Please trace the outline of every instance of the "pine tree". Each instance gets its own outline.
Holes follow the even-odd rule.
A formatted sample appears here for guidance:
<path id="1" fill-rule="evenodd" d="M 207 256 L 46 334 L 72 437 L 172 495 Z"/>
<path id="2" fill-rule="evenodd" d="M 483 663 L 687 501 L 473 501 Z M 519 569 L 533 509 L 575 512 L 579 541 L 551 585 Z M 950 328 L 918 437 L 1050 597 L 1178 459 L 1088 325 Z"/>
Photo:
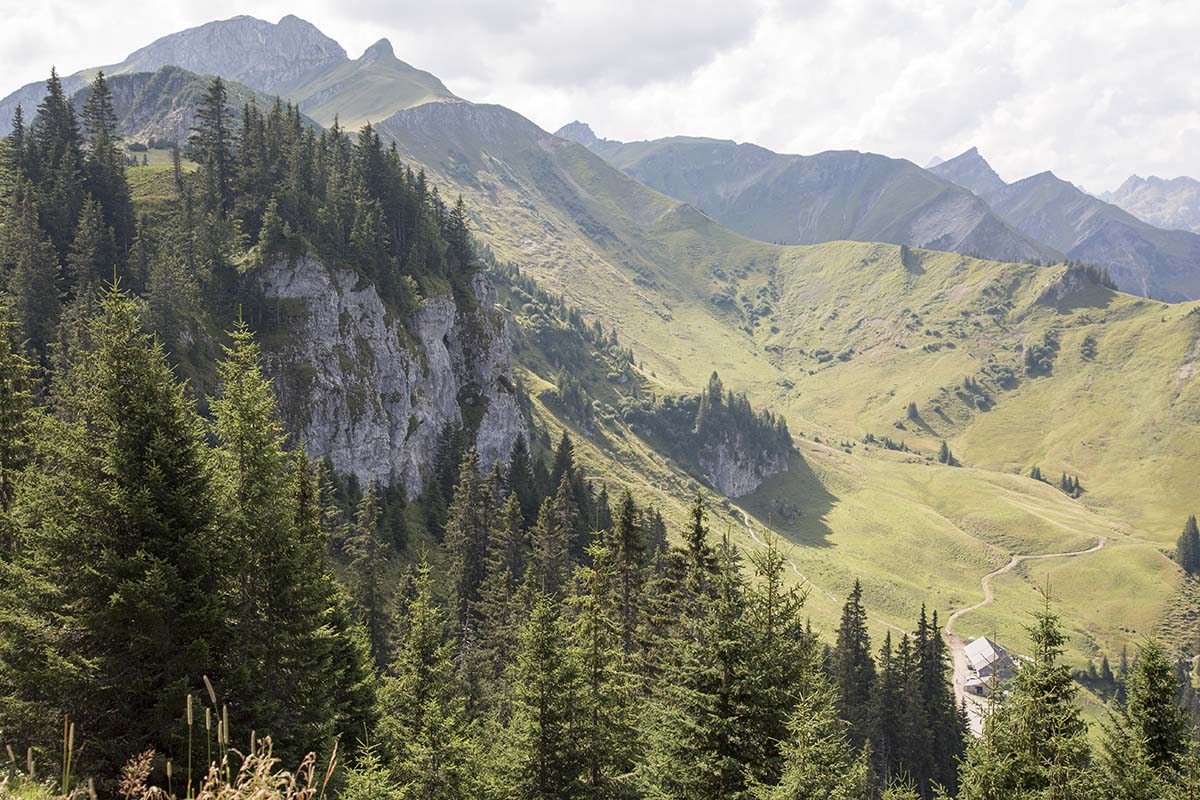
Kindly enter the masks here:
<path id="1" fill-rule="evenodd" d="M 453 598 L 453 621 L 459 631 L 469 623 L 475 605 L 480 599 L 479 591 L 485 575 L 489 535 L 489 523 L 492 513 L 486 498 L 483 479 L 479 472 L 479 457 L 475 449 L 467 451 L 461 462 L 458 482 L 449 509 L 444 538 L 448 557 L 448 575 Z"/>
<path id="2" fill-rule="evenodd" d="M 1087 738 L 1087 727 L 1075 704 L 1076 687 L 1067 667 L 1058 662 L 1066 639 L 1056 615 L 1047 608 L 1037 615 L 1035 624 L 1028 629 L 1034 648 L 1032 661 L 1025 663 L 1008 685 L 1009 691 L 986 722 L 983 738 L 969 743 L 961 775 L 959 800 L 989 800 L 1000 797 L 1043 797 L 1081 798 L 1094 796 L 1088 766 L 1090 753 Z"/>
<path id="3" fill-rule="evenodd" d="M 112 96 L 104 73 L 100 70 L 92 83 L 83 114 L 87 143 L 84 165 L 85 188 L 98 204 L 102 215 L 102 228 L 111 238 L 110 249 L 100 255 L 102 259 L 113 264 L 122 264 L 134 237 L 134 210 L 125 173 L 125 161 L 120 142 L 117 116 L 114 110 Z"/>
<path id="4" fill-rule="evenodd" d="M 73 105 L 65 93 L 56 71 L 52 69 L 47 85 L 47 93 L 38 108 L 32 136 L 38 160 L 35 184 L 37 205 L 42 225 L 60 261 L 66 258 L 73 238 L 84 195 L 83 164 L 79 128 Z"/>
<path id="5" fill-rule="evenodd" d="M 536 486 L 528 447 L 523 433 L 518 433 L 514 443 L 505 477 L 505 487 L 508 494 L 517 497 L 526 528 L 531 527 L 536 521 L 541 498 Z"/>
<path id="6" fill-rule="evenodd" d="M 1175 560 L 1185 572 L 1190 575 L 1200 572 L 1200 528 L 1198 528 L 1195 515 L 1190 515 L 1177 541 Z"/>
<path id="7" fill-rule="evenodd" d="M 7 309 L 0 308 L 0 518 L 7 516 L 15 500 L 18 482 L 28 463 L 33 449 L 34 424 L 31 385 L 32 375 L 31 366 L 21 352 L 17 340 L 16 324 L 7 317 Z M 0 560 L 12 555 L 16 545 L 8 524 L 4 523 L 0 532 Z"/>
<path id="8" fill-rule="evenodd" d="M 415 595 L 405 614 L 405 631 L 398 652 L 380 691 L 378 736 L 405 797 L 451 800 L 471 796 L 470 787 L 472 757 L 466 731 L 465 701 L 459 690 L 450 638 L 447 634 L 445 618 L 433 601 L 429 563 L 421 562 L 414 585 Z"/>
<path id="9" fill-rule="evenodd" d="M 198 104 L 196 112 L 196 122 L 188 143 L 194 152 L 194 158 L 201 167 L 202 202 L 204 210 L 221 218 L 232 209 L 233 152 L 230 115 L 227 106 L 227 91 L 224 83 L 220 77 L 215 77 Z"/>
<path id="10" fill-rule="evenodd" d="M 490 678 L 497 679 L 512 656 L 512 643 L 516 641 L 520 620 L 524 616 L 521 589 L 530 555 L 528 538 L 523 529 L 523 515 L 517 497 L 510 494 L 505 503 L 487 555 L 486 576 L 480 590 L 480 599 L 477 605 L 478 627 L 481 648 L 485 652 L 490 668 Z"/>
<path id="11" fill-rule="evenodd" d="M 619 561 L 610 554 L 608 546 L 599 542 L 592 550 L 592 566 L 579 568 L 577 575 L 580 591 L 572 600 L 574 621 L 572 639 L 580 676 L 576 739 L 583 764 L 583 774 L 589 798 L 628 797 L 633 789 L 631 775 L 639 748 L 635 709 L 638 699 L 637 684 L 622 636 Z"/>
<path id="12" fill-rule="evenodd" d="M 577 515 L 568 476 L 564 476 L 555 497 L 544 502 L 536 524 L 530 534 L 532 550 L 528 575 L 532 587 L 552 597 L 560 597 L 564 591 L 572 568 L 569 547 Z"/>
<path id="13" fill-rule="evenodd" d="M 349 566 L 349 590 L 358 620 L 366 630 L 372 658 L 378 669 L 384 669 L 389 658 L 392 621 L 387 590 L 384 584 L 386 567 L 390 558 L 390 548 L 379 536 L 378 526 L 380 513 L 379 488 L 372 481 L 357 507 L 353 526 L 344 547 L 351 560 Z"/>
<path id="14" fill-rule="evenodd" d="M 29 567 L 39 587 L 25 613 L 42 621 L 37 638 L 20 645 L 38 669 L 13 681 L 18 699 L 69 712 L 89 738 L 88 758 L 96 773 L 112 776 L 130 753 L 152 747 L 172 751 L 179 728 L 175 725 L 185 695 L 203 673 L 220 682 L 217 658 L 227 611 L 221 605 L 221 570 L 215 494 L 199 419 L 159 348 L 143 332 L 133 299 L 113 291 L 104 296 L 101 315 L 90 324 L 89 340 L 94 343 L 77 368 L 81 379 L 67 384 L 88 387 L 73 403 L 77 418 L 53 420 L 39 446 L 38 466 L 18 499 L 21 516 L 28 521 Z"/>
<path id="15" fill-rule="evenodd" d="M 531 612 L 520 638 L 519 652 L 509 683 L 513 688 L 511 717 L 502 734 L 494 744 L 490 759 L 491 782 L 496 795 L 521 800 L 568 800 L 584 797 L 584 784 L 579 780 L 584 768 L 584 761 L 576 735 L 580 680 L 578 667 L 568 645 L 568 635 L 554 602 L 549 596 L 539 593 L 534 599 Z"/>
<path id="16" fill-rule="evenodd" d="M 841 620 L 837 634 L 837 642 L 832 654 L 833 683 L 836 689 L 838 712 L 849 725 L 849 734 L 856 748 L 861 747 L 868 735 L 871 709 L 871 697 L 876 677 L 874 660 L 871 655 L 866 613 L 861 603 L 862 593 L 861 583 L 856 579 L 854 587 L 843 608 Z"/>

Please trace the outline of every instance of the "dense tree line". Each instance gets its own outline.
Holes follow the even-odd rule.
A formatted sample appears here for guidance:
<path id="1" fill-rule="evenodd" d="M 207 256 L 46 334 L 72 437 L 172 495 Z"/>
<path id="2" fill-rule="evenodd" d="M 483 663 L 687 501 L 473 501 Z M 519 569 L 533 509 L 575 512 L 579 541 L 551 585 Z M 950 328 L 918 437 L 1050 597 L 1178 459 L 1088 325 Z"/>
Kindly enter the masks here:
<path id="1" fill-rule="evenodd" d="M 102 73 L 93 81 L 80 121 L 56 74 L 51 74 L 47 94 L 30 122 L 18 108 L 11 133 L 0 148 L 0 264 L 22 340 L 43 366 L 57 347 L 57 322 L 96 286 L 120 279 L 122 286 L 144 297 L 149 321 L 173 354 L 202 338 L 213 321 L 225 328 L 241 314 L 260 327 L 270 321 L 249 275 L 278 258 L 311 253 L 328 265 L 354 268 L 374 283 L 383 299 L 405 318 L 424 291 L 452 291 L 457 301 L 471 303 L 470 284 L 479 267 L 463 203 L 445 204 L 420 172 L 414 174 L 368 125 L 353 137 L 337 125 L 321 132 L 306 124 L 297 108 L 278 101 L 266 112 L 251 103 L 234 115 L 221 79 L 214 79 L 198 106 L 196 126 L 184 152 L 174 151 L 173 197 L 135 216 L 111 94 Z"/>

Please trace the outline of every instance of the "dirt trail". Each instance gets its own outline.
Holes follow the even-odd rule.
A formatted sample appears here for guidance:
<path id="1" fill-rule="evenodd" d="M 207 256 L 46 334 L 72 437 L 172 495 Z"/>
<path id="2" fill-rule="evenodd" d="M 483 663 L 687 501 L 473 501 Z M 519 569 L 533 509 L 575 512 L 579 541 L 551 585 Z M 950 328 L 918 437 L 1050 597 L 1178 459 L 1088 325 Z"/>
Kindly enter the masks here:
<path id="1" fill-rule="evenodd" d="M 954 632 L 955 625 L 965 615 L 991 605 L 994 600 L 994 593 L 991 585 L 992 579 L 1011 571 L 1023 562 L 1036 560 L 1075 557 L 1097 552 L 1107 544 L 1106 537 L 1099 537 L 1096 543 L 1090 548 L 1069 552 L 1042 554 L 1026 554 L 1014 555 L 1006 565 L 987 574 L 980 580 L 984 598 L 980 602 L 957 610 L 950 615 L 943 630 L 951 651 L 954 673 L 954 688 L 957 702 L 966 703 L 972 731 L 977 735 L 982 734 L 983 713 L 984 709 L 980 698 L 965 693 L 965 685 L 969 675 L 969 667 L 965 654 L 966 639 Z"/>

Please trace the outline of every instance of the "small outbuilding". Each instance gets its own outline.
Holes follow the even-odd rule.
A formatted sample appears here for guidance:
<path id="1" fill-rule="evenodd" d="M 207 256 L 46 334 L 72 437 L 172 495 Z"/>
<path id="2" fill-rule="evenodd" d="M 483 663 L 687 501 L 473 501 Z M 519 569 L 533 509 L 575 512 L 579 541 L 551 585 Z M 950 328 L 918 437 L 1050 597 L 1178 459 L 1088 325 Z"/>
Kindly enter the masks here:
<path id="1" fill-rule="evenodd" d="M 971 672 L 965 684 L 966 691 L 981 696 L 988 694 L 999 684 L 1011 678 L 1017 665 L 1006 649 L 986 637 L 980 637 L 965 645 L 964 652 Z"/>

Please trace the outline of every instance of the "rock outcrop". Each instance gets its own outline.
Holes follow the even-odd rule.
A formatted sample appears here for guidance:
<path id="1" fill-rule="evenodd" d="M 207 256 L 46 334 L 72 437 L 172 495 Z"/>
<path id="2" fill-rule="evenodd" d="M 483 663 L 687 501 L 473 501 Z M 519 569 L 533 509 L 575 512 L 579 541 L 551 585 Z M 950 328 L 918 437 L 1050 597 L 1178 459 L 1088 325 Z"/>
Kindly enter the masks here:
<path id="1" fill-rule="evenodd" d="M 431 473 L 438 441 L 447 424 L 464 424 L 472 431 L 485 468 L 507 457 L 523 424 L 512 379 L 509 319 L 495 307 L 493 292 L 481 278 L 474 285 L 476 305 L 460 309 L 450 296 L 428 297 L 407 324 L 390 313 L 373 286 L 349 270 L 329 270 L 311 257 L 277 263 L 263 272 L 260 282 L 266 299 L 278 306 L 286 335 L 267 348 L 268 368 L 277 383 L 287 424 L 315 457 L 329 457 L 338 472 L 355 475 L 364 485 L 368 481 L 402 484 L 409 497 L 418 494 Z"/>
<path id="2" fill-rule="evenodd" d="M 699 462 L 709 483 L 723 494 L 731 498 L 739 498 L 753 493 L 770 477 L 788 470 L 787 454 L 783 452 L 751 452 L 738 437 L 724 439 L 705 448 L 700 455 Z"/>

